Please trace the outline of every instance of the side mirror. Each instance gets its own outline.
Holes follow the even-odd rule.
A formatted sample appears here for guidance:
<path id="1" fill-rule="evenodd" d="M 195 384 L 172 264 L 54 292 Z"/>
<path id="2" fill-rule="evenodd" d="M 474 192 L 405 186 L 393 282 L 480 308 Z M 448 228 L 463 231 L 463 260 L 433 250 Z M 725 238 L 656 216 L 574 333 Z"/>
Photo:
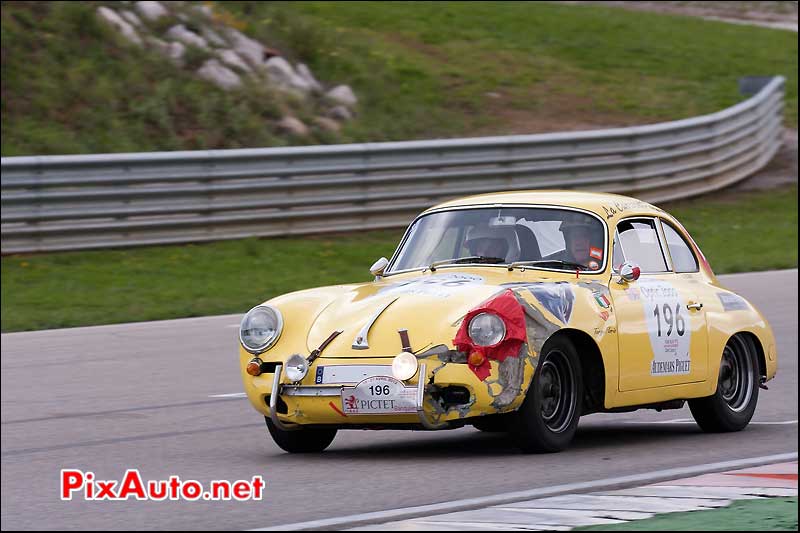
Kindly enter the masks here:
<path id="1" fill-rule="evenodd" d="M 625 284 L 639 279 L 641 272 L 640 267 L 634 263 L 630 262 L 626 262 L 621 265 L 619 272 L 620 274 L 620 278 L 617 282 L 624 285 Z"/>
<path id="2" fill-rule="evenodd" d="M 370 268 L 371 274 L 377 277 L 381 277 L 388 264 L 388 258 L 382 257 L 376 261 Z"/>

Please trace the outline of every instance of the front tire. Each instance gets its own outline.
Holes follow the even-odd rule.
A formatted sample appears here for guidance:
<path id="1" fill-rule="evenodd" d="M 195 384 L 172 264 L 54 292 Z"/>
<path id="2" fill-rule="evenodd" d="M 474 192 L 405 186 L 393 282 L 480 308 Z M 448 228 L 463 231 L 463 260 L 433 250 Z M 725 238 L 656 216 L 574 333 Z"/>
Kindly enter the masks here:
<path id="1" fill-rule="evenodd" d="M 337 433 L 337 429 L 306 429 L 302 428 L 291 431 L 285 431 L 278 428 L 273 424 L 269 417 L 265 417 L 266 424 L 269 432 L 275 443 L 283 450 L 290 453 L 319 453 L 326 449 L 333 441 Z"/>
<path id="2" fill-rule="evenodd" d="M 519 410 L 510 418 L 509 430 L 518 447 L 525 453 L 549 453 L 563 450 L 570 444 L 576 432 L 582 408 L 583 386 L 580 360 L 573 344 L 567 337 L 561 336 L 550 340 L 544 345 L 534 377 L 525 399 Z"/>
<path id="3" fill-rule="evenodd" d="M 696 422 L 705 432 L 727 432 L 740 431 L 748 425 L 754 413 L 758 398 L 760 374 L 756 348 L 752 340 L 744 335 L 735 335 L 726 343 L 720 363 L 719 375 L 717 389 L 714 395 L 689 401 L 689 407 Z"/>

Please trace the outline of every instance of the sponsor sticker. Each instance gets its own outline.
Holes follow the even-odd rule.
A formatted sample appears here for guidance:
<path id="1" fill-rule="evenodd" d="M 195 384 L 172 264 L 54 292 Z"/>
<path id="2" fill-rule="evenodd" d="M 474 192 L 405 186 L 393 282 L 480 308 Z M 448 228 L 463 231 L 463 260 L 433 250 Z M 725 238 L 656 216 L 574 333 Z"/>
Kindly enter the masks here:
<path id="1" fill-rule="evenodd" d="M 593 258 L 600 260 L 602 259 L 602 249 L 594 247 L 590 247 L 590 251 L 589 255 Z"/>
<path id="2" fill-rule="evenodd" d="M 435 274 L 418 278 L 411 280 L 406 280 L 389 285 L 379 290 L 377 294 L 383 296 L 390 294 L 393 295 L 409 295 L 413 294 L 428 295 L 437 297 L 446 298 L 458 291 L 469 290 L 475 286 L 484 284 L 484 278 L 477 275 L 458 273 L 447 273 L 445 274 Z"/>
<path id="3" fill-rule="evenodd" d="M 588 264 L 589 269 L 594 270 L 600 269 L 599 268 L 599 263 L 598 263 L 595 261 L 590 261 Z"/>
<path id="4" fill-rule="evenodd" d="M 734 294 L 724 293 L 717 293 L 718 297 L 722 304 L 725 311 L 746 310 L 748 309 L 746 302 L 740 297 Z"/>
<path id="5" fill-rule="evenodd" d="M 605 294 L 598 293 L 594 293 L 594 297 L 596 302 L 601 308 L 606 309 L 610 307 L 611 303 Z"/>
<path id="6" fill-rule="evenodd" d="M 341 397 L 344 415 L 376 414 L 415 413 L 417 387 L 406 387 L 401 381 L 389 376 L 374 376 L 364 380 L 354 387 L 342 387 Z"/>

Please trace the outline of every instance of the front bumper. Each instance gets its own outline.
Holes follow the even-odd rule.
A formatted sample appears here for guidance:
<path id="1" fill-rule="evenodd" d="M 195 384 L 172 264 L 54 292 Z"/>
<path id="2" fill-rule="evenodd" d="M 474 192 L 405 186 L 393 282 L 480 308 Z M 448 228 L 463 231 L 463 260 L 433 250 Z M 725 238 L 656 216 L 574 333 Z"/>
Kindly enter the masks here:
<path id="1" fill-rule="evenodd" d="M 288 431 L 299 429 L 301 425 L 281 421 L 278 412 L 278 398 L 282 396 L 295 397 L 340 398 L 343 385 L 320 385 L 310 386 L 281 384 L 282 370 L 282 365 L 278 364 L 275 369 L 269 403 L 269 415 L 273 424 L 281 430 Z M 445 422 L 437 424 L 430 422 L 425 414 L 424 403 L 425 384 L 427 375 L 427 367 L 425 363 L 420 363 L 418 371 L 419 378 L 416 388 L 416 415 L 423 428 L 430 430 L 444 429 L 449 425 Z"/>
<path id="2" fill-rule="evenodd" d="M 284 426 L 329 427 L 357 429 L 441 429 L 461 427 L 480 417 L 514 411 L 521 405 L 534 371 L 533 364 L 526 358 L 524 364 L 524 375 L 517 375 L 518 382 L 512 382 L 508 370 L 509 357 L 505 363 L 507 368 L 502 372 L 500 362 L 492 360 L 490 377 L 481 381 L 466 363 L 448 362 L 436 355 L 418 358 L 420 367 L 426 367 L 404 383 L 407 388 L 416 388 L 415 409 L 410 412 L 386 414 L 352 414 L 344 412 L 341 395 L 342 387 L 353 387 L 367 375 L 355 370 L 378 366 L 390 372 L 392 356 L 365 356 L 349 358 L 322 356 L 315 360 L 307 376 L 298 384 L 287 382 L 283 353 L 264 358 L 262 374 L 256 377 L 247 374 L 246 368 L 253 355 L 240 349 L 240 366 L 244 389 L 252 406 L 261 414 L 271 419 L 275 415 Z M 339 374 L 337 370 L 353 366 L 357 369 Z M 327 369 L 332 366 L 340 367 L 330 376 Z M 324 377 L 319 375 L 319 367 L 325 367 Z M 280 375 L 276 378 L 278 364 L 282 366 Z"/>

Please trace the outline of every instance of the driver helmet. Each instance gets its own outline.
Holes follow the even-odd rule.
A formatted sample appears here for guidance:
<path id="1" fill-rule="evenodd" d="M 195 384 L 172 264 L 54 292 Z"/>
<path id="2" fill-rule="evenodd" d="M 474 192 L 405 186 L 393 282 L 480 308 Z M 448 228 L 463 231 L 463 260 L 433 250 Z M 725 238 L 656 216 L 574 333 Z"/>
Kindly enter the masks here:
<path id="1" fill-rule="evenodd" d="M 506 261 L 511 262 L 515 261 L 519 255 L 519 246 L 516 233 L 512 227 L 504 226 L 490 227 L 487 225 L 480 225 L 470 229 L 464 244 L 472 255 L 479 255 L 504 258 Z"/>

